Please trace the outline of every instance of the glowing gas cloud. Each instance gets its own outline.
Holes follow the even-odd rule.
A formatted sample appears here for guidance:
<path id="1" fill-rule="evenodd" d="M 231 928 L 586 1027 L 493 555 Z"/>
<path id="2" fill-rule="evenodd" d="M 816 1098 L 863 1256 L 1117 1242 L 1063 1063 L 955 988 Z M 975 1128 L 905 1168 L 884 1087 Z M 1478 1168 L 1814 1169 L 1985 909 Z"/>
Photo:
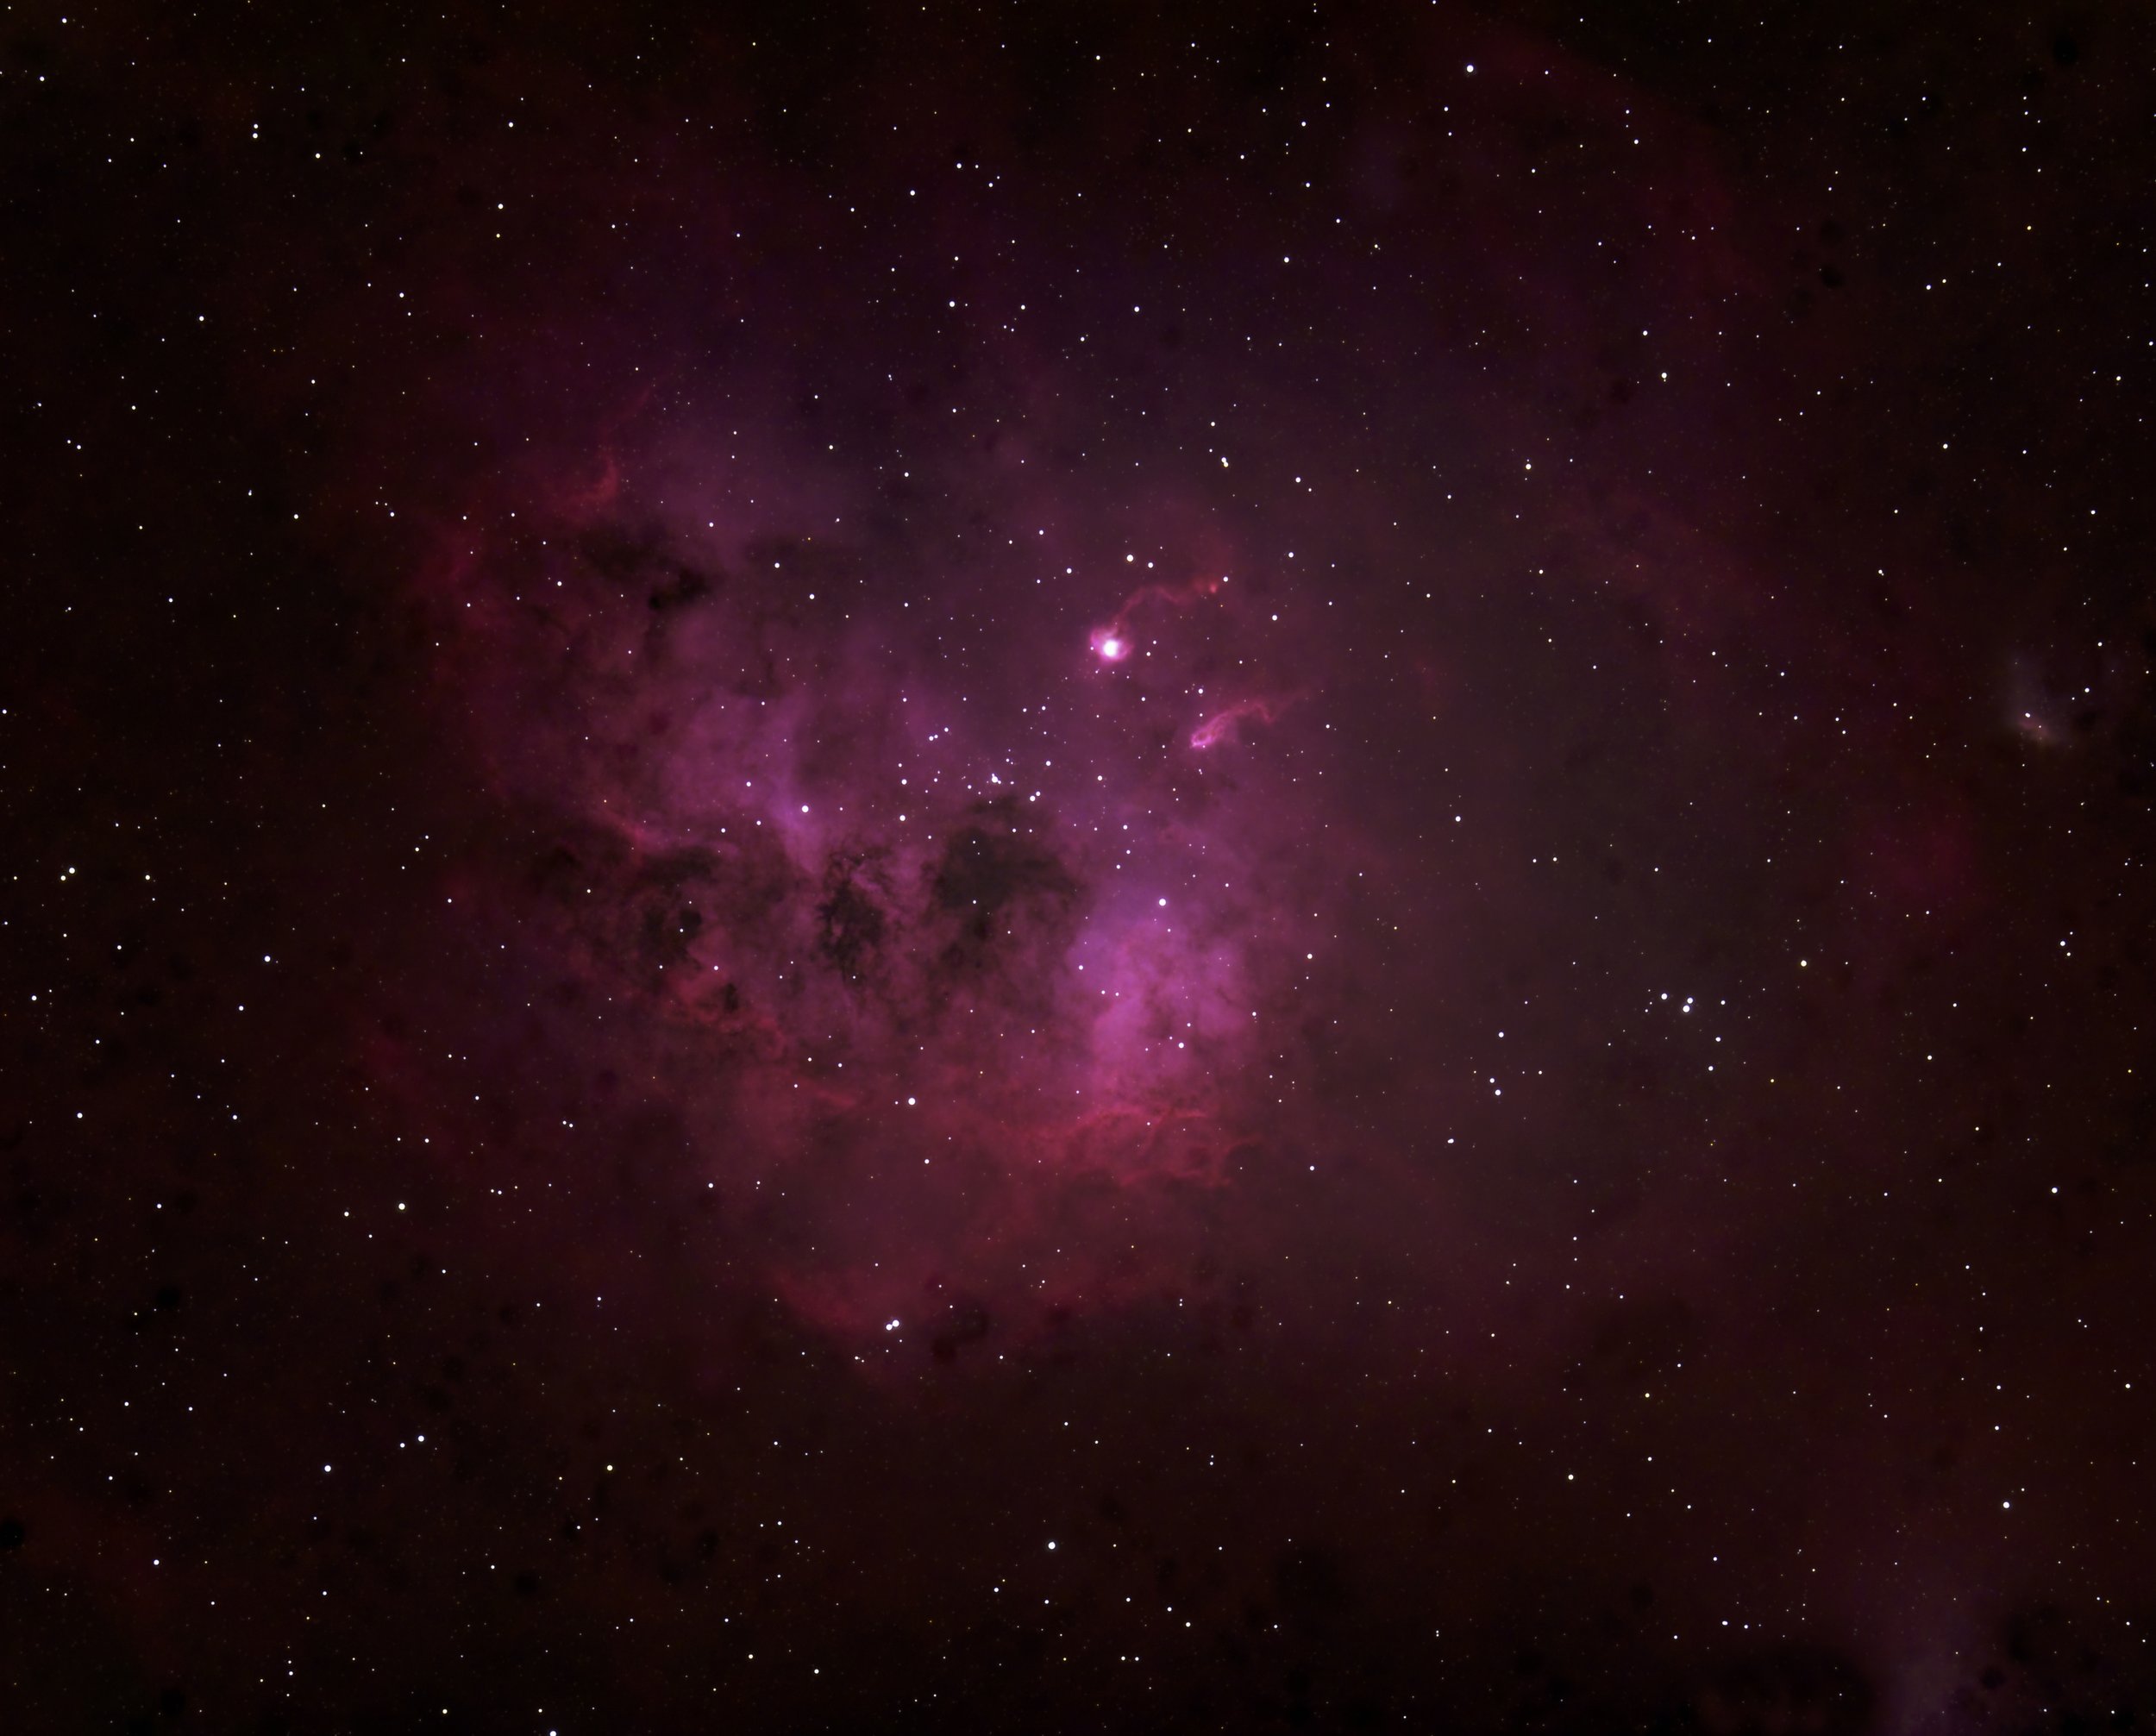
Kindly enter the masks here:
<path id="1" fill-rule="evenodd" d="M 1255 697 L 1234 703 L 1206 718 L 1189 736 L 1189 745 L 1194 749 L 1202 751 L 1237 738 L 1240 724 L 1250 718 L 1268 724 L 1275 721 L 1291 700 Z"/>

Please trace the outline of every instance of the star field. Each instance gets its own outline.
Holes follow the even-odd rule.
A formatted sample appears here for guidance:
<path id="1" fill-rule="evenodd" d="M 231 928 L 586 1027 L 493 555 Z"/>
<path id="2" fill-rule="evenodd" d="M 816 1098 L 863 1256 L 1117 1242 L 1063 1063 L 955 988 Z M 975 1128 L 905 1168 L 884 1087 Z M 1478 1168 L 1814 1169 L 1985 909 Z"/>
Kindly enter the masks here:
<path id="1" fill-rule="evenodd" d="M 14 363 L 0 420 L 11 601 L 0 643 L 0 1702 L 9 1729 L 309 1731 L 2129 1731 L 2156 1717 L 2149 1407 L 2156 611 L 2147 589 L 2151 30 L 2134 13 L 1309 6 L 575 9 L 298 17 L 70 8 L 0 27 L 0 307 Z"/>

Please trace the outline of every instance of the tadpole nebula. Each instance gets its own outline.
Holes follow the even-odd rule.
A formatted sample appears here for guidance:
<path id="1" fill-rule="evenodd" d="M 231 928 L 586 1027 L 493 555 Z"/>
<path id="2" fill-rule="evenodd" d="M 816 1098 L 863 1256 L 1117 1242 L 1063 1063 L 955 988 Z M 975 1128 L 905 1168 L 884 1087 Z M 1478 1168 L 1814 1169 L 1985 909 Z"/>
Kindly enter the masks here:
<path id="1" fill-rule="evenodd" d="M 2150 591 L 2156 31 L 2138 10 L 1321 4 L 603 7 L 173 10 L 121 2 L 0 25 L 0 300 L 9 605 L 1 632 L 0 1729 L 291 1732 L 1673 1732 L 1916 1736 L 2140 1730 L 2156 1716 L 2155 1052 L 2156 595 Z"/>

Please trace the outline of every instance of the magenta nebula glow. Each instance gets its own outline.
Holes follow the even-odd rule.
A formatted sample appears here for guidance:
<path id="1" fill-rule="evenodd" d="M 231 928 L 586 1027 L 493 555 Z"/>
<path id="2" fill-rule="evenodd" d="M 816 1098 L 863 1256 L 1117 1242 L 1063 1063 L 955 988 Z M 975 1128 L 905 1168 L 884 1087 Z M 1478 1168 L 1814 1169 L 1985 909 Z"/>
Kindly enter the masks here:
<path id="1" fill-rule="evenodd" d="M 10 594 L 0 640 L 0 1732 L 930 1736 L 1203 1731 L 1522 1736 L 2010 1736 L 2147 1731 L 2156 1711 L 2156 330 L 2150 8 L 952 3 L 16 6 L 0 40 L 0 443 Z"/>
<path id="2" fill-rule="evenodd" d="M 861 552 L 726 529 L 705 498 L 674 492 L 695 470 L 673 437 L 656 433 L 642 452 L 617 442 L 593 490 L 569 473 L 542 485 L 554 513 L 463 512 L 419 593 L 442 636 L 441 681 L 456 694 L 498 799 L 540 830 L 543 870 L 512 864 L 459 899 L 481 952 L 496 932 L 553 991 L 533 1040 L 588 1054 L 601 1081 L 639 1078 L 669 1103 L 695 1177 L 721 1215 L 781 1213 L 791 1228 L 766 1280 L 798 1314 L 881 1359 L 946 1329 L 947 1294 L 1028 1332 L 1150 1291 L 1181 1260 L 1267 1132 L 1273 1156 L 1296 1127 L 1295 1088 L 1269 1088 L 1263 1060 L 1282 1015 L 1322 977 L 1332 893 L 1296 887 L 1295 844 L 1312 798 L 1288 799 L 1263 765 L 1225 780 L 1184 762 L 1173 712 L 1202 699 L 1193 674 L 1212 659 L 1292 656 L 1272 619 L 1218 608 L 1201 626 L 1187 611 L 1221 585 L 1147 586 L 1123 606 L 1172 605 L 1144 669 L 1107 695 L 1075 687 L 1055 655 L 933 670 L 931 614 L 862 587 Z M 558 1163 L 574 1168 L 622 1086 L 562 1079 Z M 432 1062 L 375 1043 L 373 1067 L 392 1100 L 439 1101 Z M 1198 748 L 1272 706 L 1248 699 L 1198 725 Z M 1054 546 L 1040 552 L 1081 598 L 1091 582 Z M 436 1148 L 469 1145 L 477 1128 L 434 1125 Z M 860 503 L 824 492 L 832 523 L 864 518 Z M 1102 659 L 1121 661 L 1129 644 L 1115 631 L 1094 636 Z M 734 486 L 764 497 L 785 487 L 777 473 Z M 603 1028 L 573 1009 L 606 1006 Z"/>

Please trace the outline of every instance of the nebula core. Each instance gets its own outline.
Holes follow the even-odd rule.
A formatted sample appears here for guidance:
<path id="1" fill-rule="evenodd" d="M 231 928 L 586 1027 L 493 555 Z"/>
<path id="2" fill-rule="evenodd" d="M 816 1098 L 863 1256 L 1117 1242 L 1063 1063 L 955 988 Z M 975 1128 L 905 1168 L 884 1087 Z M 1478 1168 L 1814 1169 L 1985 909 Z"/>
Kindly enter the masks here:
<path id="1" fill-rule="evenodd" d="M 0 291 L 16 388 L 0 409 L 13 604 L 0 645 L 0 755 L 13 849 L 0 918 L 0 1724 L 13 1731 L 1804 1731 L 1829 1736 L 2143 1729 L 2156 1712 L 2150 1450 L 2156 614 L 2148 575 L 2152 27 L 2141 14 L 1371 6 L 670 8 L 497 13 L 37 12 L 0 29 Z"/>

